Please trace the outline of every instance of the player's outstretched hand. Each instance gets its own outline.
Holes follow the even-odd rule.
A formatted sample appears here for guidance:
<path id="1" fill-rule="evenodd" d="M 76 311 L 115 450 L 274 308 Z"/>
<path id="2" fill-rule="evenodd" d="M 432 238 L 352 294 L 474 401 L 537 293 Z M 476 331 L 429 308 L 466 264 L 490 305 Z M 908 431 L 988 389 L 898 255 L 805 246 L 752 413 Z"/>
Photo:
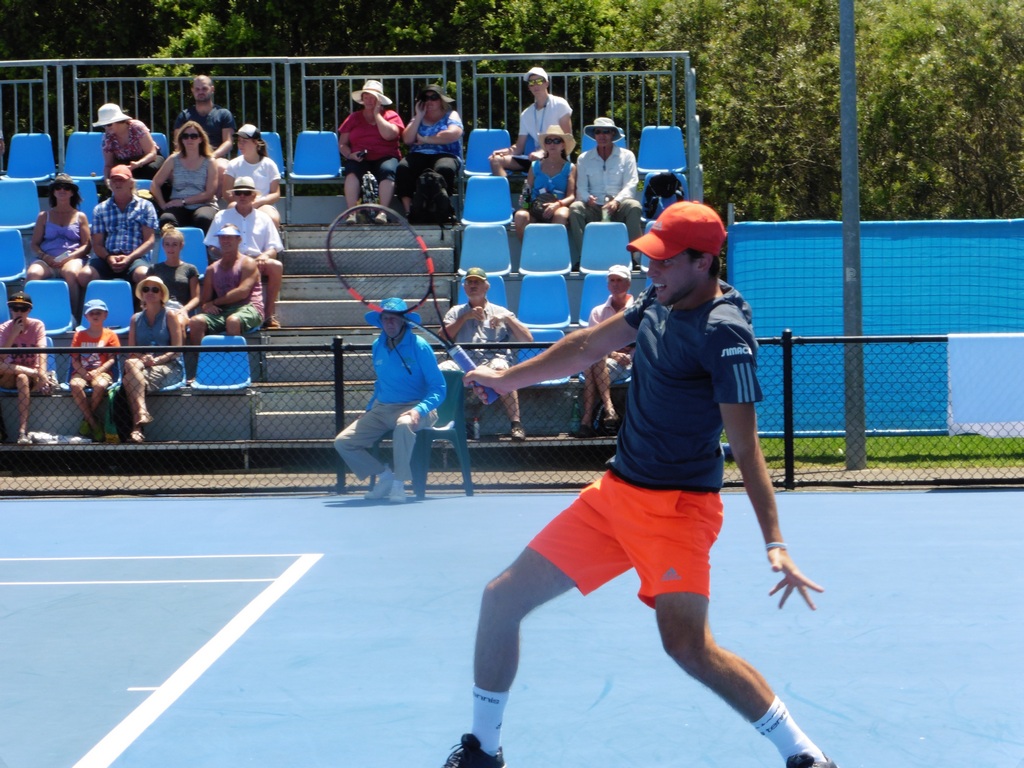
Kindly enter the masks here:
<path id="1" fill-rule="evenodd" d="M 781 591 L 782 595 L 779 604 L 779 609 L 783 607 L 794 590 L 798 591 L 810 609 L 816 610 L 816 606 L 807 590 L 812 590 L 819 593 L 824 592 L 824 588 L 804 576 L 793 562 L 786 550 L 779 548 L 768 549 L 768 557 L 773 571 L 783 573 L 784 577 L 768 594 L 772 596 Z"/>
<path id="2" fill-rule="evenodd" d="M 499 396 L 506 394 L 511 390 L 503 386 L 501 373 L 485 366 L 480 366 L 464 374 L 463 380 L 464 386 L 472 388 L 477 396 L 485 403 L 489 400 L 484 388 L 488 387 L 495 391 Z"/>

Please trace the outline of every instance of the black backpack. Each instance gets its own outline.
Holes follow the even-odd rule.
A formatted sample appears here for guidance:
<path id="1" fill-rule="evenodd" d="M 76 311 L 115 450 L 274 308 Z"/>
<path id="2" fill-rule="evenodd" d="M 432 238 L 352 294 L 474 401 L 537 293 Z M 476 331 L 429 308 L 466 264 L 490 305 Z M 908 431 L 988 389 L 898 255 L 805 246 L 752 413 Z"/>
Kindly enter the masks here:
<path id="1" fill-rule="evenodd" d="M 429 224 L 443 224 L 451 221 L 453 210 L 444 178 L 435 170 L 428 168 L 421 173 L 417 180 L 415 191 L 412 198 L 409 220 L 414 223 Z"/>
<path id="2" fill-rule="evenodd" d="M 652 220 L 657 218 L 666 207 L 685 199 L 682 183 L 678 177 L 673 172 L 662 172 L 650 176 L 644 189 L 642 205 L 645 219 Z"/>

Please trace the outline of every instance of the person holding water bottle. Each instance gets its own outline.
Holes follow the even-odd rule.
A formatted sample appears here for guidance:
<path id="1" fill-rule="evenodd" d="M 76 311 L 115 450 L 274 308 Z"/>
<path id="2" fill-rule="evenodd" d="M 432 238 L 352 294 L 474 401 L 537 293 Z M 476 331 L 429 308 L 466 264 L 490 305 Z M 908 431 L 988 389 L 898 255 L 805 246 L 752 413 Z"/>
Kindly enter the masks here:
<path id="1" fill-rule="evenodd" d="M 568 225 L 570 206 L 575 199 L 576 185 L 576 168 L 571 161 L 571 155 L 576 145 L 573 136 L 558 125 L 550 125 L 541 137 L 544 157 L 531 163 L 524 189 L 531 190 L 532 197 L 526 206 L 515 212 L 514 219 L 516 235 L 521 241 L 527 225 L 532 222 Z"/>

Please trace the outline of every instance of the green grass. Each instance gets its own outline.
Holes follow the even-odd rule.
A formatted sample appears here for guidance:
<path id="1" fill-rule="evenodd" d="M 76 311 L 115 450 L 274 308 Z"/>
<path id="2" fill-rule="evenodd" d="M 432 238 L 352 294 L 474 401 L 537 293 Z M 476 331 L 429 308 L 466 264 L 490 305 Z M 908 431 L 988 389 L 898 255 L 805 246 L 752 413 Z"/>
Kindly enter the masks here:
<path id="1" fill-rule="evenodd" d="M 947 436 L 868 437 L 867 442 L 868 468 L 1003 467 L 1024 467 L 1024 438 L 991 438 L 974 435 Z M 797 469 L 816 467 L 842 467 L 844 463 L 844 438 L 796 438 L 794 446 L 795 465 Z M 775 438 L 762 440 L 762 449 L 771 468 L 783 468 L 784 441 Z"/>

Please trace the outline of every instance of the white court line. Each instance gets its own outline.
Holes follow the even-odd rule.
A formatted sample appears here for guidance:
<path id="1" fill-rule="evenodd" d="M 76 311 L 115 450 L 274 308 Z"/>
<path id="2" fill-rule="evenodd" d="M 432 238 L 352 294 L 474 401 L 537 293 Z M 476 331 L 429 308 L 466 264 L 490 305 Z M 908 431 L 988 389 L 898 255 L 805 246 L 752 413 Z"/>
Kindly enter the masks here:
<path id="1" fill-rule="evenodd" d="M 281 597 L 324 556 L 320 554 L 302 554 L 283 574 L 255 598 L 144 701 L 92 748 L 73 768 L 107 768 L 222 655 Z"/>
<path id="2" fill-rule="evenodd" d="M 86 580 L 66 581 L 0 582 L 0 586 L 27 586 L 78 585 L 153 585 L 180 584 L 213 584 L 236 583 L 271 583 L 276 579 L 270 578 L 237 578 L 233 579 L 195 579 L 151 580 Z"/>
<path id="3" fill-rule="evenodd" d="M 88 556 L 66 557 L 34 557 L 0 558 L 0 562 L 29 562 L 96 561 L 147 560 L 172 560 L 205 559 L 278 558 L 295 558 L 302 557 L 302 553 L 282 553 L 276 554 L 264 553 L 254 554 L 217 554 L 195 555 L 137 556 Z"/>

